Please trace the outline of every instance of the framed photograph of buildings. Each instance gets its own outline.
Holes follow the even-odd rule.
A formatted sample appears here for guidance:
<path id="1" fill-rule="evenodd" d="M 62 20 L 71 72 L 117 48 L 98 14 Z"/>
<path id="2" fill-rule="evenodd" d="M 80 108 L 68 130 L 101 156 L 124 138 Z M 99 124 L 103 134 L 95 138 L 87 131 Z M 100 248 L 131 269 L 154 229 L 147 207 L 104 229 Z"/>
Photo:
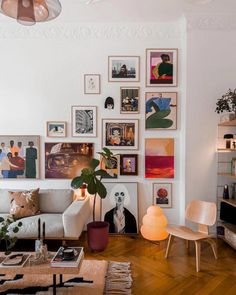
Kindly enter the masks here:
<path id="1" fill-rule="evenodd" d="M 101 200 L 101 220 L 109 222 L 110 226 L 108 231 L 112 234 L 121 234 L 119 235 L 128 234 L 138 234 L 138 192 L 137 183 L 113 183 L 109 182 L 104 184 L 107 190 L 107 197 Z"/>
<path id="2" fill-rule="evenodd" d="M 101 158 L 100 164 L 100 168 L 106 171 L 108 175 L 102 177 L 104 178 L 111 179 L 109 178 L 117 179 L 119 174 L 119 155 L 115 155 L 110 159 L 109 164 L 106 163 L 102 157 Z"/>
<path id="3" fill-rule="evenodd" d="M 58 142 L 45 143 L 45 179 L 71 179 L 79 175 L 79 174 L 83 168 L 88 167 L 90 161 L 93 157 L 94 152 L 94 148 L 93 143 Z"/>
<path id="4" fill-rule="evenodd" d="M 55 137 L 59 138 L 62 137 L 66 137 L 66 122 L 62 121 L 50 121 L 48 122 L 47 123 L 47 137 Z"/>
<path id="5" fill-rule="evenodd" d="M 5 135 L 0 135 L 0 179 L 36 179 L 40 178 L 40 137 L 32 135 L 15 135 L 11 136 Z"/>
<path id="6" fill-rule="evenodd" d="M 138 149 L 138 139 L 139 135 L 138 124 L 138 120 L 114 119 L 103 119 L 102 122 L 103 127 L 102 142 L 102 146 L 105 147 L 112 149 L 127 150 L 133 150 Z"/>
<path id="7" fill-rule="evenodd" d="M 172 184 L 170 183 L 153 183 L 153 203 L 154 205 L 158 205 L 159 207 L 170 208 L 172 207 Z"/>
<path id="8" fill-rule="evenodd" d="M 138 56 L 109 56 L 108 59 L 108 81 L 111 82 L 139 82 L 140 78 L 140 57 Z"/>
<path id="9" fill-rule="evenodd" d="M 72 136 L 75 137 L 96 137 L 97 121 L 97 110 L 96 106 L 72 106 Z"/>
<path id="10" fill-rule="evenodd" d="M 121 95 L 121 100 L 120 105 L 121 103 L 121 108 L 120 113 L 123 114 L 137 114 L 139 113 L 140 95 L 140 88 L 138 87 L 121 87 L 120 93 Z"/>
<path id="11" fill-rule="evenodd" d="M 146 86 L 149 87 L 163 87 L 177 86 L 177 82 L 178 54 L 178 49 L 146 49 Z"/>
<path id="12" fill-rule="evenodd" d="M 85 74 L 84 77 L 84 94 L 99 94 L 101 93 L 101 89 L 100 75 L 98 74 Z"/>
<path id="13" fill-rule="evenodd" d="M 120 175 L 128 175 L 126 176 L 138 175 L 138 154 L 120 154 Z"/>
<path id="14" fill-rule="evenodd" d="M 147 131 L 148 129 L 177 130 L 177 92 L 148 92 L 145 94 L 146 100 L 145 107 L 146 111 L 145 120 L 145 124 Z"/>
<path id="15" fill-rule="evenodd" d="M 145 178 L 174 178 L 174 138 L 146 138 L 145 141 Z"/>

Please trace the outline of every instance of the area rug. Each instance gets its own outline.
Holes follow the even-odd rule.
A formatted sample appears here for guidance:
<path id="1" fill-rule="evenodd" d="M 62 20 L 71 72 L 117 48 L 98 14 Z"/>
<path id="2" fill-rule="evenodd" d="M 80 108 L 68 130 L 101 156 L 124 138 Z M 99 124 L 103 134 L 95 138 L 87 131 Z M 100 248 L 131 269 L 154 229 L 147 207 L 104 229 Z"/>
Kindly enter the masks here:
<path id="1" fill-rule="evenodd" d="M 132 289 L 132 278 L 130 266 L 130 263 L 126 262 L 121 262 L 90 260 L 84 260 L 79 273 L 78 277 L 82 277 L 86 281 L 81 283 L 79 279 L 74 275 L 64 275 L 63 277 L 64 287 L 57 287 L 57 294 L 60 295 L 65 294 L 78 295 L 104 295 L 102 294 L 110 295 L 121 294 L 128 295 L 132 294 L 131 287 Z M 52 294 L 52 275 L 38 275 L 40 276 L 32 275 L 19 275 L 17 276 L 8 276 L 0 277 L 0 294 L 4 295 L 6 294 L 10 295 L 23 294 L 31 295 L 35 294 L 40 295 L 45 295 Z M 93 284 L 89 282 L 93 280 Z"/>

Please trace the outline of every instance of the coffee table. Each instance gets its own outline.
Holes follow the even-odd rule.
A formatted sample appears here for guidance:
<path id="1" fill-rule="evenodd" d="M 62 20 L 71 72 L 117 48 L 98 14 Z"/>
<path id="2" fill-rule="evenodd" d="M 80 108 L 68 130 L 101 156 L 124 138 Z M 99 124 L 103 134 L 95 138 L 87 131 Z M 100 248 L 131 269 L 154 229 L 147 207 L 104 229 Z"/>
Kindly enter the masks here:
<path id="1" fill-rule="evenodd" d="M 12 267 L 0 267 L 0 275 L 28 275 L 26 274 L 35 275 L 52 275 L 53 289 L 53 295 L 56 295 L 57 281 L 57 276 L 59 276 L 59 287 L 63 287 L 63 275 L 72 275 L 74 274 L 78 276 L 79 274 L 80 269 L 83 262 L 83 257 L 78 267 L 51 267 L 50 264 L 50 260 L 47 262 L 39 264 L 33 264 L 29 259 L 23 267 L 16 268 Z M 24 252 L 24 254 L 29 254 L 33 255 L 36 253 L 32 252 Z M 0 253 L 0 257 L 3 257 L 3 253 Z M 12 252 L 11 254 L 20 253 L 18 252 Z M 85 281 L 88 283 L 92 283 L 92 281 Z M 81 282 L 83 282 L 83 278 L 81 276 Z M 53 253 L 49 253 L 54 254 L 57 252 Z"/>

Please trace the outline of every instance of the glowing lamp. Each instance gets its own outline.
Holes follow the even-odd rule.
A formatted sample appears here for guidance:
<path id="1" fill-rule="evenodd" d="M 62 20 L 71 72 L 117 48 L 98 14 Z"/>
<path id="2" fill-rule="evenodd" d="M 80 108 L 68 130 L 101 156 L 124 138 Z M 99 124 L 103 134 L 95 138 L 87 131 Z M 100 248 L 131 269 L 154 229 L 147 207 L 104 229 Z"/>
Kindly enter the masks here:
<path id="1" fill-rule="evenodd" d="M 168 236 L 169 235 L 166 231 L 165 229 L 167 225 L 167 219 L 164 214 L 162 209 L 160 207 L 156 206 L 151 206 L 147 209 L 147 213 L 143 218 L 143 224 L 141 228 L 141 233 L 144 238 L 151 241 L 158 241 L 165 240 Z"/>
<path id="2" fill-rule="evenodd" d="M 78 201 L 84 200 L 86 198 L 87 194 L 87 186 L 88 185 L 84 184 L 77 190 L 76 189 L 75 195 L 75 199 Z"/>

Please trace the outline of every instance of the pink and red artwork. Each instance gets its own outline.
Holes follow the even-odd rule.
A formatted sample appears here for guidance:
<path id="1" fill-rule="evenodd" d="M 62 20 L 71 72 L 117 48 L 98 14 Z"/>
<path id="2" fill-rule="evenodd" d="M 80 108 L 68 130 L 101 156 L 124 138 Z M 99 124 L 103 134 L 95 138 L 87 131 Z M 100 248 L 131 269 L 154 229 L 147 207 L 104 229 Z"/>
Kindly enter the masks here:
<path id="1" fill-rule="evenodd" d="M 145 178 L 174 178 L 174 138 L 147 138 L 145 141 Z"/>

